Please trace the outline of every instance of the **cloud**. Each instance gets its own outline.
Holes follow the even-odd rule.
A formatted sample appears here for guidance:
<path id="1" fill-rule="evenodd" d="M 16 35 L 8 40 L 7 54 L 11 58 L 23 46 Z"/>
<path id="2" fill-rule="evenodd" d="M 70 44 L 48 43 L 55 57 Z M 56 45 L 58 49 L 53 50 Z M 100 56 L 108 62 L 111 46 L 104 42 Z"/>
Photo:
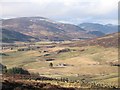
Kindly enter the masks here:
<path id="1" fill-rule="evenodd" d="M 99 21 L 108 23 L 110 20 L 110 23 L 115 23 L 115 19 L 116 21 L 117 19 L 117 13 L 118 1 L 120 0 L 25 0 L 1 0 L 0 3 L 2 6 L 0 7 L 2 11 L 1 10 L 0 12 L 2 12 L 2 17 L 5 18 L 17 17 L 24 16 L 40 16 L 49 18 L 54 19 L 58 21 L 60 21 L 72 23 L 76 24 L 82 22 L 95 22 Z M 112 22 L 113 20 L 114 22 Z"/>

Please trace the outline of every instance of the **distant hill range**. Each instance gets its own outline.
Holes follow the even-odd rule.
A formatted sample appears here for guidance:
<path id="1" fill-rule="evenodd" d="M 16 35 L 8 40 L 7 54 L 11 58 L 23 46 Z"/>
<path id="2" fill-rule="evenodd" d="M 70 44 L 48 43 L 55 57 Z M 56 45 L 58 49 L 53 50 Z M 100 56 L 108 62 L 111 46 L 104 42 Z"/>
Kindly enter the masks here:
<path id="1" fill-rule="evenodd" d="M 77 26 L 79 26 L 85 30 L 87 30 L 89 32 L 96 33 L 98 35 L 110 34 L 113 33 L 118 32 L 118 26 L 117 25 L 107 24 L 106 25 L 95 23 L 82 23 Z M 101 33 L 98 33 L 99 32 Z"/>
<path id="2" fill-rule="evenodd" d="M 16 40 L 21 41 L 38 40 L 46 40 L 57 41 L 66 40 L 83 39 L 95 38 L 101 36 L 102 36 L 108 33 L 112 33 L 115 32 L 115 28 L 114 30 L 110 25 L 106 26 L 107 27 L 109 26 L 109 28 L 102 30 L 106 32 L 103 32 L 98 29 L 102 27 L 94 27 L 96 28 L 92 30 L 92 27 L 91 30 L 87 29 L 80 25 L 82 25 L 81 23 L 79 26 L 71 24 L 67 24 L 61 23 L 51 20 L 47 18 L 41 17 L 21 17 L 19 18 L 3 19 L 1 20 L 2 22 L 3 33 L 3 42 L 7 40 L 8 41 L 12 41 Z M 6 39 L 7 32 L 10 33 L 14 33 L 14 35 L 9 35 L 7 36 L 12 38 Z M 16 34 L 20 33 L 19 34 L 19 35 Z M 88 26 L 91 27 L 93 26 Z M 97 29 L 99 30 L 94 30 Z M 4 34 L 5 32 L 5 36 Z M 13 40 L 10 40 L 11 39 Z"/>

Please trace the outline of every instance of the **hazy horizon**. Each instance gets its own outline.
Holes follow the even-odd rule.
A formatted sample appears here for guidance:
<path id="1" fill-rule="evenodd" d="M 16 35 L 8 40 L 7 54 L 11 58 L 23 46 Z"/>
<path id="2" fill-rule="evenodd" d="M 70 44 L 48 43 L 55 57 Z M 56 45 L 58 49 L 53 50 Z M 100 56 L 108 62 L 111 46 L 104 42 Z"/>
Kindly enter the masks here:
<path id="1" fill-rule="evenodd" d="M 6 0 L 1 0 L 0 3 L 1 4 L 0 9 L 2 19 L 10 18 L 25 17 L 31 17 L 38 16 L 48 18 L 52 20 L 54 20 L 58 22 L 74 24 L 76 25 L 85 22 L 92 23 L 109 24 L 115 24 L 115 26 L 118 22 L 118 1 L 120 0 L 90 0 L 92 1 L 86 0 L 51 0 L 47 1 L 49 0 L 25 0 L 27 1 L 21 0 L 10 0 L 12 1 Z"/>
<path id="2" fill-rule="evenodd" d="M 112 25 L 117 25 L 119 24 L 113 23 L 106 23 L 94 22 L 81 22 L 77 24 L 68 22 L 63 22 L 51 19 L 52 18 L 47 18 L 47 19 L 60 23 L 70 24 L 77 25 L 84 23 L 89 23 L 96 24 L 107 25 L 111 24 Z M 23 18 L 36 17 L 40 17 L 42 16 L 30 16 L 26 17 L 22 16 L 23 17 L 14 17 L 6 18 L 2 18 L 3 20 L 12 19 L 19 18 Z M 47 17 L 42 17 L 44 18 L 45 18 Z"/>

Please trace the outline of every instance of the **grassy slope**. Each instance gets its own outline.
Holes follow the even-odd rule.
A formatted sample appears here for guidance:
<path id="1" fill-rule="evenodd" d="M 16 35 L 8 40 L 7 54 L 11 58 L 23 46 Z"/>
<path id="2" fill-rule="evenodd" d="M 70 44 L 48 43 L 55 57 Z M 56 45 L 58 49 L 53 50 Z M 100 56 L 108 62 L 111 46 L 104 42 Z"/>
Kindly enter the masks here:
<path id="1" fill-rule="evenodd" d="M 8 68 L 13 67 L 17 66 L 15 67 L 19 66 L 23 66 L 28 63 L 32 63 L 37 61 L 35 60 L 39 54 L 38 53 L 40 52 L 34 51 L 29 51 L 31 52 L 23 51 L 21 52 L 16 51 L 5 53 L 10 56 L 3 56 L 3 64 L 7 65 L 8 67 Z"/>
<path id="2" fill-rule="evenodd" d="M 15 31 L 4 29 L 2 29 L 2 42 L 9 42 L 22 41 L 28 41 L 35 38 L 33 38 L 33 37 L 25 35 L 21 33 Z"/>

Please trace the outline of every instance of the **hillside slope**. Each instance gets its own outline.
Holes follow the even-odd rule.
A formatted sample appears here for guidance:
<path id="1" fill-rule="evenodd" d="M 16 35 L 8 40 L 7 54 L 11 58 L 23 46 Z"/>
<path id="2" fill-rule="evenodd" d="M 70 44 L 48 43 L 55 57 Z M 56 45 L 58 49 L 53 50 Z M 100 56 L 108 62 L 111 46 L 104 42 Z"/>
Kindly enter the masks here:
<path id="1" fill-rule="evenodd" d="M 92 46 L 96 45 L 106 47 L 118 47 L 118 42 L 120 42 L 120 38 L 119 40 L 120 36 L 119 38 L 120 34 L 120 33 L 112 33 L 114 34 L 109 34 L 101 37 L 88 40 L 78 41 L 77 41 L 73 43 L 69 44 L 69 46 Z"/>
<path id="2" fill-rule="evenodd" d="M 25 35 L 21 33 L 15 31 L 4 29 L 2 29 L 2 40 L 1 38 L 2 42 L 9 42 L 22 41 L 31 41 L 32 39 L 36 39 L 30 36 Z"/>
<path id="3" fill-rule="evenodd" d="M 22 17 L 20 18 L 15 18 L 2 20 L 2 24 L 4 26 L 2 26 L 3 28 L 13 30 L 24 34 L 27 35 L 38 38 L 42 40 L 69 40 L 73 39 L 86 38 L 92 38 L 97 36 L 89 33 L 88 33 L 83 29 L 78 26 L 70 24 L 67 24 L 59 23 L 49 19 L 41 17 Z"/>

